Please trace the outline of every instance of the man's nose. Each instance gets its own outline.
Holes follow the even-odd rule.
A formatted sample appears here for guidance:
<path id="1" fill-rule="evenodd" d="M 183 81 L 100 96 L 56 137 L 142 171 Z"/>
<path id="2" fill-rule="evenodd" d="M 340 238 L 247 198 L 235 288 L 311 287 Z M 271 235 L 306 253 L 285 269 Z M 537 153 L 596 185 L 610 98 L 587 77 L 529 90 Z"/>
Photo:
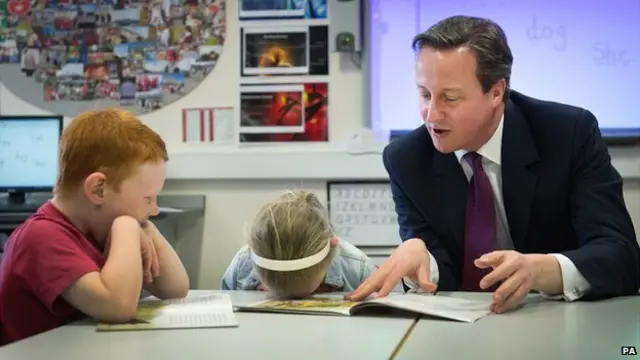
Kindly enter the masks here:
<path id="1" fill-rule="evenodd" d="M 432 101 L 426 109 L 426 113 L 424 119 L 425 122 L 429 124 L 438 124 L 444 118 L 444 114 L 441 110 L 440 106 L 438 105 L 437 105 L 436 101 Z"/>

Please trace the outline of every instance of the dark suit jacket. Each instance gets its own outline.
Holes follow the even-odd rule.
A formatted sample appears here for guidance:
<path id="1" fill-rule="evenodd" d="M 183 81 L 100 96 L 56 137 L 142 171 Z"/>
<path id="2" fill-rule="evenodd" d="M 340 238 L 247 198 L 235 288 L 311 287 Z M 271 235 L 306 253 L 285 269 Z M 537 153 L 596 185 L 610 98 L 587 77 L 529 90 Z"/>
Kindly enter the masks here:
<path id="1" fill-rule="evenodd" d="M 626 209 L 622 193 L 622 178 L 612 166 L 607 148 L 601 136 L 596 119 L 589 111 L 571 106 L 534 99 L 512 91 L 505 110 L 501 158 L 501 167 L 504 204 L 512 240 L 516 250 L 522 253 L 560 253 L 568 257 L 591 285 L 590 296 L 603 297 L 637 293 L 640 286 L 640 251 L 630 217 Z M 439 291 L 457 291 L 461 284 L 463 261 L 464 229 L 467 180 L 455 153 L 443 154 L 436 150 L 425 127 L 421 126 L 405 136 L 390 143 L 383 152 L 383 161 L 389 175 L 402 239 L 420 238 L 424 241 L 439 266 Z"/>

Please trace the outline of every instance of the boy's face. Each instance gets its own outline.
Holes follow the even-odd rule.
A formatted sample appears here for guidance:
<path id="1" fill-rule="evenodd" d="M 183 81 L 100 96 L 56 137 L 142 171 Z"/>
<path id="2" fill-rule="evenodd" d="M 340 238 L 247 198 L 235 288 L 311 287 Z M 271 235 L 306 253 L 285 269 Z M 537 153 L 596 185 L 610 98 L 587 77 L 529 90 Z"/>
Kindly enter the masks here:
<path id="1" fill-rule="evenodd" d="M 163 187 L 166 175 L 166 163 L 147 163 L 140 166 L 134 174 L 122 182 L 118 191 L 107 185 L 102 187 L 102 194 L 89 192 L 89 198 L 97 207 L 95 223 L 94 235 L 100 239 L 104 239 L 114 219 L 120 216 L 126 215 L 136 218 L 141 224 L 147 221 L 149 217 L 157 215 L 159 211 L 157 197 Z M 94 176 L 104 178 L 104 174 L 96 173 L 87 178 L 87 182 L 95 181 Z"/>

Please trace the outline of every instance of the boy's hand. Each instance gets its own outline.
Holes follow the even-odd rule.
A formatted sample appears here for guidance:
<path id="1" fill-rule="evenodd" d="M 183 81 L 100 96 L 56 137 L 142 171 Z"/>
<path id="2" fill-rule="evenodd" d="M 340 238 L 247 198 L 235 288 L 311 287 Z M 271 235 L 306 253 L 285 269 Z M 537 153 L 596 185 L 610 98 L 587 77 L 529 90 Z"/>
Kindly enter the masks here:
<path id="1" fill-rule="evenodd" d="M 141 252 L 143 264 L 143 274 L 145 283 L 152 283 L 154 278 L 158 277 L 160 273 L 160 269 L 157 251 L 156 251 L 152 235 L 150 235 L 146 225 L 141 225 L 140 232 Z"/>

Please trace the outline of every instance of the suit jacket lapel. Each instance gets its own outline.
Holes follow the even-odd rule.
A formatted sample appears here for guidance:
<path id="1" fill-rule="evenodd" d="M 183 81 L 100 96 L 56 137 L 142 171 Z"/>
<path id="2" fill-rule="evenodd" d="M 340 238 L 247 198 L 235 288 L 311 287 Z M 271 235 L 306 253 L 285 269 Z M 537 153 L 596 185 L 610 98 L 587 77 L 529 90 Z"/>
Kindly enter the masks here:
<path id="1" fill-rule="evenodd" d="M 432 164 L 433 180 L 438 184 L 432 188 L 438 190 L 438 196 L 442 204 L 441 211 L 445 213 L 444 218 L 452 220 L 451 229 L 455 242 L 463 249 L 464 243 L 466 197 L 468 182 L 463 170 L 457 158 L 454 153 L 444 154 L 434 150 L 433 162 Z"/>
<path id="2" fill-rule="evenodd" d="M 539 160 L 538 153 L 524 116 L 516 105 L 509 101 L 506 106 L 505 112 L 501 156 L 502 188 L 505 210 L 512 240 L 517 251 L 525 251 L 525 242 L 533 199 L 537 182 L 537 175 L 529 167 Z"/>

